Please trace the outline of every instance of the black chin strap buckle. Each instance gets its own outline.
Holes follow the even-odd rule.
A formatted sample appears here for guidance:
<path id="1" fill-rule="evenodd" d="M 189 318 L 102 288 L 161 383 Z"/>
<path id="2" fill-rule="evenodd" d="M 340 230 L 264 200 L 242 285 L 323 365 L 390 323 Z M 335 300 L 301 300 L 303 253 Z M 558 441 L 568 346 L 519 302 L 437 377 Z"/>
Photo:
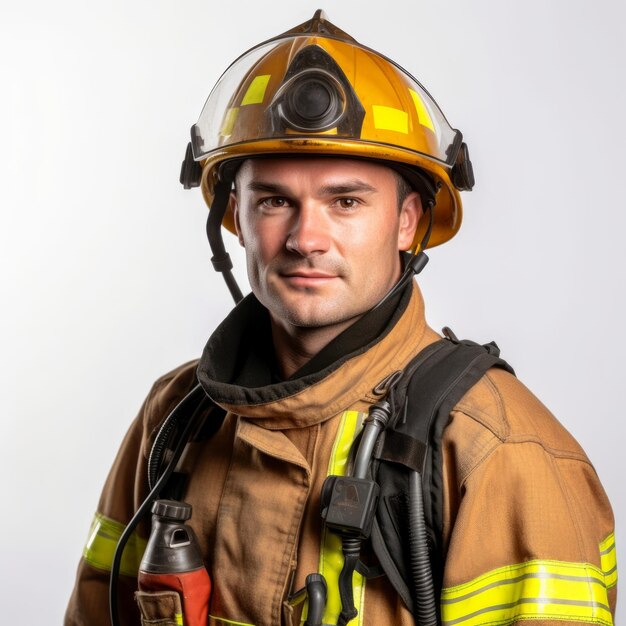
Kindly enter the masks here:
<path id="1" fill-rule="evenodd" d="M 226 253 L 221 256 L 215 256 L 211 257 L 211 262 L 213 266 L 215 271 L 220 272 L 224 272 L 233 269 L 233 264 L 230 255 Z"/>
<path id="2" fill-rule="evenodd" d="M 211 250 L 213 254 L 211 261 L 215 270 L 221 273 L 236 304 L 244 298 L 232 272 L 233 265 L 230 257 L 226 250 L 222 237 L 221 226 L 222 220 L 227 208 L 231 189 L 231 182 L 228 180 L 219 180 L 215 186 L 213 202 L 209 211 L 206 229 L 207 235 Z"/>
<path id="3" fill-rule="evenodd" d="M 421 250 L 419 253 L 411 257 L 407 264 L 405 271 L 410 269 L 414 275 L 418 275 L 422 271 L 429 261 L 429 257 Z"/>

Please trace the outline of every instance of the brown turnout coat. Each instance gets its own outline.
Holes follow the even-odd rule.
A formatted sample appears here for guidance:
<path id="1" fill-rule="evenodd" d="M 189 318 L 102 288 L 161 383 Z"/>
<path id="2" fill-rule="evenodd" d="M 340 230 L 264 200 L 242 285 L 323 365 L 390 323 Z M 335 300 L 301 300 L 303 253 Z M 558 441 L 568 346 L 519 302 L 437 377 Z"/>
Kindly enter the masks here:
<path id="1" fill-rule="evenodd" d="M 610 559 L 613 520 L 610 505 L 594 470 L 580 446 L 542 404 L 513 375 L 493 369 L 455 407 L 443 439 L 444 463 L 444 619 L 450 624 L 518 623 L 522 618 L 538 624 L 609 624 L 615 605 L 616 587 Z M 322 530 L 318 499 L 345 410 L 365 412 L 375 399 L 371 391 L 383 378 L 406 365 L 415 354 L 439 337 L 425 324 L 423 302 L 417 286 L 412 287 L 376 338 L 318 373 L 312 372 L 293 382 L 264 384 L 245 379 L 246 364 L 223 374 L 201 364 L 199 378 L 212 397 L 229 412 L 217 435 L 192 447 L 186 462 L 190 478 L 185 500 L 194 505 L 192 522 L 214 585 L 209 624 L 252 624 L 259 626 L 299 623 L 299 610 L 285 601 L 290 592 L 303 586 L 306 575 L 319 569 Z M 196 382 L 196 361 L 176 369 L 156 382 L 122 444 L 100 498 L 97 513 L 124 525 L 146 495 L 146 459 L 157 428 L 171 409 Z M 108 626 L 108 573 L 105 566 L 82 558 L 65 620 L 65 626 Z M 366 582 L 362 615 L 354 624 L 412 626 L 413 619 L 385 577 Z M 600 591 L 551 609 L 531 599 L 513 601 L 514 607 L 498 608 L 504 588 L 527 595 L 567 593 L 585 571 Z M 137 585 L 131 576 L 122 576 L 123 625 L 139 624 L 139 615 L 131 594 Z M 240 320 L 230 318 L 214 334 L 209 344 L 217 355 Z M 527 585 L 546 582 L 536 594 Z M 138 529 L 145 537 L 149 529 Z"/>

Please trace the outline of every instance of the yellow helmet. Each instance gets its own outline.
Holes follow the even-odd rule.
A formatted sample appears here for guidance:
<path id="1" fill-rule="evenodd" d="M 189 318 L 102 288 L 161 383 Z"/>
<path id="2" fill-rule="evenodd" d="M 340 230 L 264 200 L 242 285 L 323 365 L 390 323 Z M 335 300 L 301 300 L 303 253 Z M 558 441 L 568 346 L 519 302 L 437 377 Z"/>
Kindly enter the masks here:
<path id="1" fill-rule="evenodd" d="M 181 173 L 181 183 L 187 188 L 200 185 L 206 202 L 211 207 L 215 198 L 217 184 L 227 163 L 264 155 L 318 155 L 373 159 L 397 169 L 421 193 L 423 202 L 434 206 L 431 233 L 426 246 L 431 247 L 445 242 L 454 236 L 461 224 L 462 206 L 459 191 L 472 189 L 474 180 L 467 149 L 460 132 L 452 128 L 431 96 L 412 76 L 394 62 L 374 51 L 357 43 L 352 37 L 329 22 L 322 11 L 317 11 L 312 19 L 251 49 L 236 60 L 223 74 L 209 96 L 198 121 L 191 129 L 192 138 Z M 422 241 L 427 226 L 421 225 L 413 243 L 414 249 Z M 234 232 L 233 217 L 226 212 L 222 225 Z"/>

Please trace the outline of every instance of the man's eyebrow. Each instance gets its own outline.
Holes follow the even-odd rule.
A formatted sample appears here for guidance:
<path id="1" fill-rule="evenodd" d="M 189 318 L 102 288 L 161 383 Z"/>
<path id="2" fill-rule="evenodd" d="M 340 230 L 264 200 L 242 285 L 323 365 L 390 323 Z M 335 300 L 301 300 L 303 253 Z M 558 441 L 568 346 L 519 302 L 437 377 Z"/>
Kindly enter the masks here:
<path id="1" fill-rule="evenodd" d="M 278 194 L 288 196 L 289 194 L 289 188 L 285 186 L 279 184 L 261 181 L 252 181 L 246 185 L 248 190 L 253 191 L 258 191 Z"/>
<path id="2" fill-rule="evenodd" d="M 325 185 L 320 188 L 319 191 L 320 195 L 333 195 L 359 192 L 374 193 L 378 191 L 376 188 L 361 180 L 356 179 L 354 180 L 346 181 L 341 183 Z"/>
<path id="3" fill-rule="evenodd" d="M 359 192 L 374 193 L 378 191 L 376 188 L 363 181 L 357 179 L 334 184 L 330 184 L 322 186 L 318 190 L 319 195 L 325 196 Z M 257 191 L 278 194 L 276 195 L 290 196 L 290 189 L 286 186 L 275 183 L 260 181 L 252 181 L 247 184 L 247 189 L 251 191 Z"/>

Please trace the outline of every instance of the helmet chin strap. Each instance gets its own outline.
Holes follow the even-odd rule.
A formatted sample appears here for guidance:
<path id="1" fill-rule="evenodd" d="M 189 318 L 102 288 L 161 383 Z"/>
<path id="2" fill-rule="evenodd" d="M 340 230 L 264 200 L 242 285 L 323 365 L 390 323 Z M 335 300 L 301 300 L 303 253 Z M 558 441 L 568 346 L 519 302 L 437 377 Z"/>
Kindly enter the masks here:
<path id="1" fill-rule="evenodd" d="M 409 282 L 424 269 L 429 259 L 424 250 L 429 240 L 433 225 L 433 213 L 434 201 L 430 200 L 426 206 L 426 210 L 429 220 L 427 229 L 420 243 L 411 257 L 406 263 L 404 270 L 398 281 L 376 305 L 370 310 L 376 310 L 404 289 Z"/>
<path id="2" fill-rule="evenodd" d="M 214 269 L 222 274 L 233 299 L 236 305 L 243 299 L 243 295 L 232 272 L 233 265 L 230 256 L 226 251 L 222 236 L 222 220 L 227 208 L 232 185 L 230 178 L 220 179 L 215 186 L 213 201 L 210 208 L 207 220 L 206 230 L 209 243 L 213 255 L 211 259 Z"/>

